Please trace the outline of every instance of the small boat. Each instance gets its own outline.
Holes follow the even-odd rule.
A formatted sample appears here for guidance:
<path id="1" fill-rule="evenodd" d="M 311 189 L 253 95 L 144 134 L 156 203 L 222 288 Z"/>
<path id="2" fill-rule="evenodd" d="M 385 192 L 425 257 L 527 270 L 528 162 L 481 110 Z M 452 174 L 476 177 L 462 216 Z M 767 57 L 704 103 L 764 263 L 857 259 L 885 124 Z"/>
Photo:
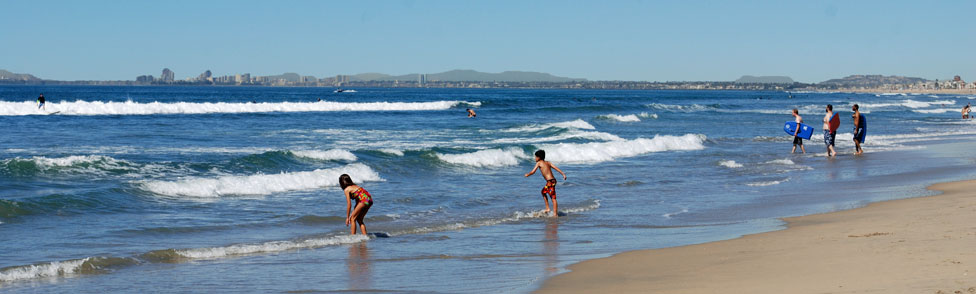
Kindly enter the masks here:
<path id="1" fill-rule="evenodd" d="M 340 88 L 339 88 L 335 90 L 334 89 L 334 93 L 341 93 L 346 91 Z"/>

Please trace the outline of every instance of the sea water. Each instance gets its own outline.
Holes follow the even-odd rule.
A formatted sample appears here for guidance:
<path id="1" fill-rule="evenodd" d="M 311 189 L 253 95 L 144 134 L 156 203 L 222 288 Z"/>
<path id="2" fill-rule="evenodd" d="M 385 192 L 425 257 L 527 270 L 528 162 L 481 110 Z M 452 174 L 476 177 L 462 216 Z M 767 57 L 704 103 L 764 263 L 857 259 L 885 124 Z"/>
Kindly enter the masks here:
<path id="1" fill-rule="evenodd" d="M 936 181 L 974 177 L 971 139 L 976 127 L 955 112 L 974 97 L 951 95 L 812 93 L 705 91 L 535 90 L 489 89 L 358 89 L 353 93 L 334 93 L 328 88 L 1 86 L 0 99 L 0 291 L 49 293 L 162 292 L 528 292 L 573 262 L 629 250 L 687 245 L 783 228 L 782 217 L 848 209 L 883 200 L 930 195 L 923 187 Z M 336 184 L 344 172 L 371 193 L 376 201 L 366 218 L 370 236 L 350 236 L 344 223 L 346 202 Z M 567 173 L 567 181 L 557 175 L 560 218 L 540 217 L 542 177 L 522 177 L 533 168 L 533 151 L 546 149 L 548 159 Z M 792 138 L 781 130 L 793 107 L 818 131 L 805 144 L 808 154 L 789 154 Z M 837 139 L 838 157 L 827 160 L 820 130 L 825 105 L 830 103 L 843 120 Z M 850 108 L 858 102 L 868 121 L 865 156 L 853 156 Z M 49 99 L 42 110 L 32 101 L 41 92 Z M 467 107 L 478 112 L 477 118 L 466 118 Z"/>

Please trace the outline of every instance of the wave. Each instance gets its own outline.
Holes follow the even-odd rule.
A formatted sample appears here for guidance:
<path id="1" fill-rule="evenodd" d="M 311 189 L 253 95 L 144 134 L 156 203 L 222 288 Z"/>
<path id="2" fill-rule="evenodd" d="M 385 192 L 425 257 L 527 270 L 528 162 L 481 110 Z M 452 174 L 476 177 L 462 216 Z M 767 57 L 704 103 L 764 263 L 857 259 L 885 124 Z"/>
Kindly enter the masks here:
<path id="1" fill-rule="evenodd" d="M 319 160 L 332 161 L 337 160 L 350 161 L 355 161 L 358 159 L 354 154 L 347 150 L 341 149 L 332 149 L 330 150 L 322 151 L 316 150 L 290 151 L 294 156 L 300 157 Z"/>
<path id="2" fill-rule="evenodd" d="M 953 112 L 959 112 L 962 110 L 958 109 L 946 109 L 942 108 L 944 109 L 916 109 L 911 111 L 918 113 L 931 114 L 937 114 Z"/>
<path id="3" fill-rule="evenodd" d="M 651 139 L 641 138 L 630 140 L 584 143 L 570 143 L 548 144 L 537 147 L 546 150 L 547 157 L 559 163 L 596 163 L 615 160 L 617 158 L 631 157 L 648 153 L 670 151 L 693 150 L 700 150 L 704 149 L 705 136 L 700 134 L 687 134 L 682 136 L 660 135 Z"/>
<path id="4" fill-rule="evenodd" d="M 459 230 L 467 228 L 471 228 L 494 225 L 505 223 L 518 221 L 526 219 L 545 217 L 541 210 L 535 211 L 518 211 L 514 212 L 508 216 L 497 218 L 492 218 L 476 220 L 472 220 L 446 224 L 413 228 L 390 233 L 391 236 L 396 236 L 410 234 L 422 234 L 436 232 Z M 583 212 L 598 209 L 601 205 L 599 200 L 591 200 L 590 204 L 577 207 L 566 208 L 557 212 L 561 215 Z"/>
<path id="5" fill-rule="evenodd" d="M 719 162 L 719 165 L 722 166 L 735 169 L 735 168 L 739 168 L 743 167 L 743 165 L 733 160 L 723 160 Z"/>
<path id="6" fill-rule="evenodd" d="M 103 257 L 87 257 L 87 258 L 63 261 L 59 261 L 36 264 L 21 266 L 17 266 L 0 269 L 0 282 L 10 282 L 43 278 L 51 278 L 81 274 L 98 273 L 106 271 L 110 268 L 137 264 L 138 260 L 131 258 Z"/>
<path id="7" fill-rule="evenodd" d="M 61 115 L 143 115 L 168 114 L 245 113 L 290 112 L 325 112 L 348 111 L 419 111 L 446 110 L 463 104 L 475 107 L 481 106 L 481 102 L 455 101 L 408 102 L 336 102 L 330 101 L 308 102 L 272 102 L 250 103 L 208 102 L 181 102 L 167 103 L 155 102 L 145 103 L 129 101 L 122 102 L 84 101 L 65 102 L 47 103 L 45 111 L 37 108 L 36 103 L 30 101 L 16 102 L 0 101 L 0 116 L 13 116 L 46 114 L 57 112 Z"/>
<path id="8" fill-rule="evenodd" d="M 369 240 L 370 236 L 358 235 L 340 235 L 333 236 L 300 240 L 277 241 L 249 244 L 237 244 L 225 246 L 203 248 L 185 249 L 169 249 L 152 251 L 139 256 L 144 259 L 155 262 L 163 262 L 170 263 L 181 262 L 191 260 L 206 260 L 263 253 L 270 253 L 302 249 L 320 248 L 322 247 L 356 243 Z"/>
<path id="9" fill-rule="evenodd" d="M 540 124 L 535 124 L 513 128 L 503 129 L 502 132 L 536 132 L 553 128 L 566 129 L 576 129 L 595 130 L 596 128 L 592 125 L 581 119 L 575 119 L 577 120 L 563 122 Z"/>
<path id="10" fill-rule="evenodd" d="M 609 114 L 605 114 L 607 115 L 603 115 L 597 116 L 597 118 L 616 121 L 621 122 L 639 122 L 641 121 L 639 117 L 638 116 L 634 114 L 627 115 Z"/>
<path id="11" fill-rule="evenodd" d="M 876 110 L 880 108 L 900 107 L 913 109 L 926 108 L 932 107 L 934 105 L 953 105 L 957 102 L 955 100 L 951 100 L 929 101 L 929 102 L 908 99 L 897 102 L 891 103 L 857 103 L 861 109 L 870 110 Z M 855 103 L 851 103 L 852 105 Z"/>
<path id="12" fill-rule="evenodd" d="M 384 153 L 393 155 L 398 156 L 404 156 L 404 152 L 403 150 L 388 148 L 385 148 L 381 149 L 375 150 Z"/>
<path id="13" fill-rule="evenodd" d="M 658 115 L 654 113 L 651 113 L 643 112 L 637 115 L 637 116 L 641 118 L 656 119 L 658 119 Z"/>
<path id="14" fill-rule="evenodd" d="M 678 112 L 693 112 L 714 110 L 719 108 L 718 105 L 702 105 L 698 104 L 684 105 L 669 104 L 655 103 L 650 103 L 645 106 L 654 109 L 667 111 Z"/>
<path id="15" fill-rule="evenodd" d="M 62 157 L 50 157 L 36 156 L 29 158 L 16 157 L 0 161 L 0 174 L 4 173 L 17 176 L 33 176 L 41 174 L 70 174 L 74 175 L 81 174 L 106 176 L 104 175 L 141 174 L 161 172 L 168 168 L 162 165 L 152 164 L 139 164 L 102 155 L 77 155 Z"/>
<path id="16" fill-rule="evenodd" d="M 439 159 L 448 163 L 472 166 L 477 167 L 488 167 L 511 166 L 518 165 L 520 160 L 526 160 L 531 158 L 524 150 L 514 147 L 503 149 L 489 149 L 477 151 L 469 153 L 455 154 L 448 154 L 436 153 L 435 156 Z"/>
<path id="17" fill-rule="evenodd" d="M 139 184 L 140 188 L 159 195 L 210 198 L 228 195 L 267 195 L 277 193 L 300 190 L 309 190 L 338 185 L 338 177 L 342 174 L 349 174 L 356 182 L 375 181 L 383 181 L 379 174 L 369 167 L 359 162 L 341 167 L 311 171 L 274 174 L 262 174 L 246 176 L 224 176 L 216 178 L 192 178 L 176 181 L 150 181 Z"/>
<path id="18" fill-rule="evenodd" d="M 559 135 L 540 137 L 527 137 L 505 138 L 495 139 L 491 141 L 491 143 L 498 144 L 526 144 L 541 143 L 575 139 L 607 141 L 619 141 L 624 139 L 618 136 L 606 132 L 590 131 L 584 131 L 573 129 L 571 129 Z"/>

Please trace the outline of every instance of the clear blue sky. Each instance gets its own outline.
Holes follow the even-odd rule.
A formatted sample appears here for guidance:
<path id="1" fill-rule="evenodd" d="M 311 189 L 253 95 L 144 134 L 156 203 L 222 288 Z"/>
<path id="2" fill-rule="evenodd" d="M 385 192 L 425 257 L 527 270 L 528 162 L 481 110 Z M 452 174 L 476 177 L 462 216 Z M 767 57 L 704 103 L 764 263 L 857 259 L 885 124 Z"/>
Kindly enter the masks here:
<path id="1" fill-rule="evenodd" d="M 489 72 L 516 70 L 549 72 L 556 75 L 601 80 L 733 80 L 742 75 L 788 75 L 799 81 L 816 82 L 852 74 L 882 74 L 944 79 L 959 74 L 967 81 L 976 79 L 976 1 L 478 1 L 0 1 L 0 69 L 30 73 L 46 79 L 130 80 L 143 73 L 158 76 L 165 66 L 175 71 L 178 78 L 195 76 L 209 68 L 217 75 L 249 72 L 256 76 L 291 72 L 319 76 L 373 72 L 396 74 L 441 72 L 452 69 L 472 69 Z"/>

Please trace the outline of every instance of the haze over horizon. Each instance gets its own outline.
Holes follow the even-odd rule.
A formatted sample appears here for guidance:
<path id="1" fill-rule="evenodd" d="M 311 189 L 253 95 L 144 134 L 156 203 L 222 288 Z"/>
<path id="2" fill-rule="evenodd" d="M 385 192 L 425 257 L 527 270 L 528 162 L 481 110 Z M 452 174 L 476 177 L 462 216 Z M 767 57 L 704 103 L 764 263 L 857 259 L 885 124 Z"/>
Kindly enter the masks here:
<path id="1" fill-rule="evenodd" d="M 976 44 L 970 12 L 976 8 L 976 2 L 958 1 L 923 3 L 904 1 L 839 1 L 673 2 L 636 1 L 607 3 L 538 1 L 460 2 L 409 1 L 316 2 L 304 1 L 281 3 L 225 1 L 198 2 L 103 2 L 35 1 L 5 3 L 0 15 L 0 68 L 57 80 L 130 80 L 143 73 L 157 75 L 164 66 L 177 72 L 177 79 L 194 76 L 210 68 L 217 75 L 244 73 L 270 75 L 291 72 L 320 77 L 371 72 L 390 74 L 434 73 L 457 69 L 471 69 L 484 72 L 533 71 L 593 80 L 633 80 L 642 81 L 701 80 L 732 81 L 743 75 L 779 75 L 803 82 L 817 82 L 854 74 L 878 74 L 943 79 L 958 75 L 968 80 L 976 78 L 976 60 L 966 56 Z"/>

